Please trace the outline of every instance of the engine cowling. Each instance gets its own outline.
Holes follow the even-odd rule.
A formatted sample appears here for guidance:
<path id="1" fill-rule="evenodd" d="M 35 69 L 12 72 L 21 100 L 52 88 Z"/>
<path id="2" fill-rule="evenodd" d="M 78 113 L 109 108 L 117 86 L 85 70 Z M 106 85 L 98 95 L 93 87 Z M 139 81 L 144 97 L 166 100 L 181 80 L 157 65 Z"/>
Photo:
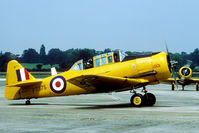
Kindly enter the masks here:
<path id="1" fill-rule="evenodd" d="M 191 68 L 187 67 L 188 66 L 184 66 L 180 68 L 179 73 L 180 78 L 188 79 L 192 76 L 192 72 Z"/>

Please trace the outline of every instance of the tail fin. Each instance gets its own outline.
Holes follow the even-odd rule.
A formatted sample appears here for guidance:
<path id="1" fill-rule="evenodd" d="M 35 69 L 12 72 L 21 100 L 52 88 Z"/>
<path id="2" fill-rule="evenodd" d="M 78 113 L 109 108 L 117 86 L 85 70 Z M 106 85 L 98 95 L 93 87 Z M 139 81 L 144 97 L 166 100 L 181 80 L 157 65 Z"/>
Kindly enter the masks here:
<path id="1" fill-rule="evenodd" d="M 10 85 L 15 84 L 22 81 L 30 80 L 34 80 L 35 78 L 21 65 L 15 60 L 13 60 L 9 62 L 7 68 L 6 83 L 6 85 Z"/>
<path id="2" fill-rule="evenodd" d="M 26 81 L 31 81 L 36 80 L 26 69 L 15 60 L 13 60 L 9 62 L 7 66 L 6 82 L 5 89 L 5 97 L 8 99 L 20 99 L 20 97 L 19 90 L 22 88 L 19 86 L 15 86 L 18 84 L 22 83 Z"/>

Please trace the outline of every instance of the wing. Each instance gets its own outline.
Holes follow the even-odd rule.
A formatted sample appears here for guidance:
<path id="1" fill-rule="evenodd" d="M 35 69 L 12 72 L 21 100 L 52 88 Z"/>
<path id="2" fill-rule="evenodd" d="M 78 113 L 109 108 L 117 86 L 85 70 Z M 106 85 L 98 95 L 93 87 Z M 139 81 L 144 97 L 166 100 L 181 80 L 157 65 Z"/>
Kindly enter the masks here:
<path id="1" fill-rule="evenodd" d="M 115 91 L 126 88 L 132 86 L 136 86 L 145 84 L 149 83 L 149 81 L 144 79 L 134 79 L 111 76 L 101 75 L 83 75 L 76 77 L 69 80 L 67 81 L 69 82 L 84 89 L 88 91 L 95 92 L 106 92 Z"/>
<path id="2" fill-rule="evenodd" d="M 199 83 L 199 79 L 195 79 L 191 78 L 190 81 L 192 83 Z"/>
<path id="3" fill-rule="evenodd" d="M 168 84 L 175 82 L 174 78 L 169 78 L 165 80 L 161 80 L 162 83 L 170 83 Z M 197 83 L 198 82 L 199 84 L 199 79 L 195 79 L 191 78 L 190 79 L 186 79 L 186 82 L 190 83 L 189 84 L 193 83 Z M 175 79 L 179 82 L 181 81 L 179 78 Z"/>

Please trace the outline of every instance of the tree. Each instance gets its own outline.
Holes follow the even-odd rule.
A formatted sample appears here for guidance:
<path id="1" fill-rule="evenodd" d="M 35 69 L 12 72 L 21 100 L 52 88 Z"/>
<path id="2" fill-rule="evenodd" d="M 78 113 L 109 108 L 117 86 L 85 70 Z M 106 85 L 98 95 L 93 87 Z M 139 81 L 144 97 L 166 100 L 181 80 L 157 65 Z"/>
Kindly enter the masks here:
<path id="1" fill-rule="evenodd" d="M 187 64 L 187 60 L 190 60 L 189 55 L 185 52 L 181 52 L 181 56 L 183 60 L 183 65 Z"/>
<path id="2" fill-rule="evenodd" d="M 3 54 L 2 52 L 0 55 L 0 64 L 1 68 L 0 66 L 0 71 L 6 71 L 8 62 L 13 59 L 16 59 L 16 56 L 13 54 L 9 52 L 7 52 Z"/>
<path id="3" fill-rule="evenodd" d="M 177 53 L 171 54 L 173 53 L 170 53 L 172 61 L 177 61 L 178 62 L 175 66 L 175 67 L 177 70 L 181 68 L 184 64 L 183 63 L 183 59 L 181 55 L 182 54 Z"/>
<path id="4" fill-rule="evenodd" d="M 199 49 L 197 48 L 193 51 L 195 52 L 190 53 L 190 58 L 193 62 L 195 65 L 199 65 L 199 57 L 198 59 L 199 55 Z"/>
<path id="5" fill-rule="evenodd" d="M 48 63 L 52 66 L 55 64 L 59 64 L 63 62 L 64 56 L 63 58 L 63 53 L 60 49 L 56 48 L 57 49 L 51 49 L 48 53 L 47 57 Z"/>
<path id="6" fill-rule="evenodd" d="M 107 49 L 104 49 L 104 53 L 107 53 L 113 51 L 109 48 L 105 48 Z"/>
<path id="7" fill-rule="evenodd" d="M 21 60 L 22 58 L 22 62 L 29 63 L 38 63 L 40 61 L 39 56 L 39 55 L 36 51 L 35 49 L 29 48 L 28 50 L 24 50 L 22 56 Z"/>
<path id="8" fill-rule="evenodd" d="M 46 53 L 44 44 L 42 44 L 40 50 L 40 54 L 41 58 L 42 56 L 46 56 Z"/>
<path id="9" fill-rule="evenodd" d="M 40 50 L 40 62 L 42 63 L 46 63 L 46 53 L 44 44 L 42 44 Z"/>
<path id="10" fill-rule="evenodd" d="M 134 54 L 130 51 L 126 51 L 125 54 L 129 55 L 127 56 L 132 56 Z"/>
<path id="11" fill-rule="evenodd" d="M 82 59 L 86 61 L 86 60 L 91 59 L 94 55 L 95 57 L 95 50 L 93 49 L 88 49 L 84 48 L 86 49 L 80 49 L 78 52 L 79 59 Z"/>

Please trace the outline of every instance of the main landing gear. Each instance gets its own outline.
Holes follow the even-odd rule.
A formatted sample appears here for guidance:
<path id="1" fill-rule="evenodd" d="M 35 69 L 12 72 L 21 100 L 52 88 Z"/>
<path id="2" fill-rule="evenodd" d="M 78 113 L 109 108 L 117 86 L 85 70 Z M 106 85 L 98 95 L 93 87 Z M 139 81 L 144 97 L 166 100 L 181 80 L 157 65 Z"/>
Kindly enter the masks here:
<path id="1" fill-rule="evenodd" d="M 134 93 L 131 98 L 130 101 L 132 106 L 138 107 L 145 106 L 153 106 L 156 102 L 156 97 L 151 93 L 147 93 L 145 86 L 144 88 L 143 86 L 143 91 L 145 94 L 143 95 L 139 93 L 136 93 L 134 90 L 133 93 Z"/>
<path id="2" fill-rule="evenodd" d="M 199 91 L 199 86 L 197 82 L 195 86 L 196 87 L 196 91 Z"/>

